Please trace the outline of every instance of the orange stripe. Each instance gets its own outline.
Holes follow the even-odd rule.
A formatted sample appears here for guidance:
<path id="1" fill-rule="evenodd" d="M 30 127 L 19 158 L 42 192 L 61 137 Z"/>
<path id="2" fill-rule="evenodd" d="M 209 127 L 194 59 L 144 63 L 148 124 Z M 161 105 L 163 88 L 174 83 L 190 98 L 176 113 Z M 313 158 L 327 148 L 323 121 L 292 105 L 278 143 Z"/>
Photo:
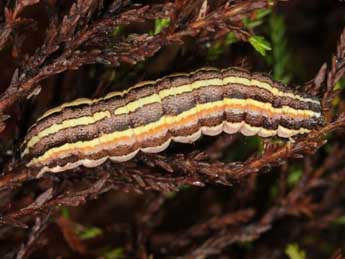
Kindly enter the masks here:
<path id="1" fill-rule="evenodd" d="M 141 141 L 147 137 L 156 135 L 160 132 L 171 127 L 180 126 L 187 124 L 192 121 L 197 119 L 199 117 L 204 117 L 207 115 L 218 112 L 224 111 L 225 106 L 228 110 L 228 108 L 235 109 L 239 109 L 243 108 L 243 105 L 228 105 L 217 106 L 212 108 L 206 109 L 202 111 L 184 118 L 177 123 L 161 125 L 135 137 Z M 97 147 L 105 145 L 111 145 L 121 141 L 125 141 L 131 139 L 131 137 L 121 137 L 107 143 L 102 144 L 102 145 L 79 148 L 78 151 L 85 152 L 91 151 Z M 271 117 L 276 114 L 259 107 L 251 105 L 246 105 L 246 109 L 260 113 L 266 113 Z M 52 154 L 51 157 L 45 160 L 41 161 L 44 165 L 46 161 L 50 159 L 59 158 L 60 154 L 69 153 L 70 150 L 66 150 L 64 151 L 59 151 Z M 290 117 L 295 118 L 310 118 L 306 115 L 296 115 L 290 114 L 289 118 Z"/>

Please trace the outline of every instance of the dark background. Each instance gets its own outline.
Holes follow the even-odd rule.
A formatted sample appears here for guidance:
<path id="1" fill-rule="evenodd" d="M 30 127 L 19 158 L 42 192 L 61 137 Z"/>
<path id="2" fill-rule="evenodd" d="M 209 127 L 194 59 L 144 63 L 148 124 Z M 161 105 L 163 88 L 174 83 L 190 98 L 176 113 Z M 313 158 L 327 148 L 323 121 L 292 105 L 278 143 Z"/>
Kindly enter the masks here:
<path id="1" fill-rule="evenodd" d="M 215 232 L 208 222 L 204 236 L 189 236 L 184 232 L 196 225 L 201 232 L 203 223 L 211 219 L 252 208 L 257 211 L 251 221 L 259 220 L 275 203 L 282 173 L 286 178 L 296 168 L 302 171 L 307 160 L 297 160 L 272 170 L 258 177 L 249 177 L 230 186 L 225 186 L 215 183 L 202 187 L 183 186 L 179 192 L 162 193 L 149 191 L 140 194 L 113 190 L 100 195 L 96 200 L 91 200 L 78 207 L 63 207 L 45 230 L 37 247 L 30 258 L 77 258 L 106 258 L 107 251 L 118 251 L 119 257 L 112 258 L 137 258 L 144 254 L 141 249 L 152 258 L 168 258 L 168 256 L 182 255 L 196 248 L 215 233 L 221 233 L 221 226 Z M 81 97 L 99 97 L 112 90 L 125 88 L 139 81 L 156 78 L 174 72 L 190 71 L 203 66 L 211 65 L 219 67 L 235 66 L 243 66 L 253 71 L 260 71 L 272 74 L 274 64 L 270 64 L 247 43 L 237 42 L 223 49 L 223 53 L 213 60 L 207 58 L 208 48 L 207 43 L 195 46 L 196 42 L 193 38 L 186 40 L 185 45 L 173 45 L 164 47 L 154 56 L 136 65 L 124 64 L 115 69 L 108 65 L 86 65 L 75 71 L 68 71 L 43 81 L 41 91 L 39 95 L 25 102 L 14 105 L 10 112 L 12 117 L 8 120 L 6 130 L 0 134 L 1 161 L 2 166 L 18 156 L 18 146 L 26 131 L 38 116 L 49 108 L 66 101 Z M 334 0 L 297 0 L 280 3 L 272 13 L 283 18 L 286 32 L 284 38 L 290 59 L 285 71 L 291 76 L 290 82 L 294 85 L 301 85 L 315 77 L 316 73 L 324 62 L 330 63 L 332 54 L 336 51 L 337 41 L 345 24 L 345 2 Z M 250 241 L 245 241 L 230 245 L 213 258 L 288 258 L 284 250 L 291 244 L 295 244 L 306 253 L 306 258 L 329 258 L 339 248 L 345 249 L 345 225 L 341 221 L 325 223 L 312 213 L 306 213 L 301 217 L 288 216 L 275 221 L 271 230 Z M 33 26 L 24 27 L 23 47 L 20 52 L 9 45 L 0 51 L 0 93 L 6 89 L 17 66 L 16 59 L 21 55 L 32 54 L 41 43 L 44 37 L 43 33 L 49 19 L 49 8 L 42 3 L 28 8 L 22 16 L 33 17 L 38 22 Z M 0 258 L 9 258 L 22 242 L 26 242 L 31 229 L 14 228 L 10 231 L 5 227 L 0 232 Z M 224 153 L 223 160 L 229 162 L 246 159 L 260 147 L 259 138 L 246 138 L 238 136 L 233 145 Z M 66 237 L 65 231 L 72 229 L 88 230 L 96 228 L 103 233 L 83 241 L 86 252 Z M 194 145 L 173 144 L 165 153 L 171 154 L 196 150 L 204 150 L 219 138 L 204 137 Z M 46 186 L 45 180 L 37 186 L 35 182 L 25 183 L 21 190 L 13 194 L 11 198 L 28 195 L 28 199 L 36 196 Z M 263 24 L 255 28 L 255 32 L 270 41 L 269 16 L 263 20 Z M 131 31 L 141 32 L 152 29 L 153 23 L 130 25 L 124 33 Z M 326 152 L 323 148 L 311 159 L 315 167 L 323 162 Z M 340 203 L 334 204 L 331 211 L 345 211 L 344 199 Z M 316 205 L 323 194 L 321 187 L 313 195 Z M 331 146 L 343 143 L 344 138 L 340 137 L 330 142 Z M 68 0 L 60 3 L 61 12 L 69 8 Z M 66 184 L 72 187 L 76 183 L 73 178 Z M 181 242 L 190 241 L 186 246 L 177 244 L 181 237 Z M 19 204 L 8 203 L 1 206 L 15 207 Z M 344 188 L 337 190 L 340 196 L 344 196 Z M 113 72 L 116 76 L 111 83 L 109 78 Z"/>

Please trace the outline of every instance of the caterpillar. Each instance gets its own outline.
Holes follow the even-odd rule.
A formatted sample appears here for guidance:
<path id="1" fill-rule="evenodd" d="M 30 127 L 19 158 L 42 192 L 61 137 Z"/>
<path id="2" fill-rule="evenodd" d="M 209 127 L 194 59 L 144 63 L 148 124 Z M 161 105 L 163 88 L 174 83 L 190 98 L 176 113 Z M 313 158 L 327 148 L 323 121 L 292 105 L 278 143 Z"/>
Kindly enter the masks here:
<path id="1" fill-rule="evenodd" d="M 171 141 L 186 143 L 194 143 L 202 134 L 214 136 L 224 131 L 230 135 L 239 132 L 246 136 L 257 135 L 261 137 L 273 137 L 290 138 L 297 135 L 308 133 L 323 123 L 320 101 L 313 97 L 289 89 L 280 82 L 273 81 L 269 76 L 258 73 L 252 73 L 240 68 L 231 67 L 226 69 L 203 68 L 187 74 L 182 73 L 169 75 L 154 81 L 144 81 L 122 92 L 112 92 L 100 99 L 78 99 L 72 102 L 66 103 L 45 112 L 28 131 L 21 148 L 21 156 L 28 168 L 39 171 L 39 176 L 46 172 L 61 172 L 81 166 L 96 167 L 108 159 L 118 162 L 126 161 L 134 157 L 138 152 L 155 153 L 165 150 Z"/>

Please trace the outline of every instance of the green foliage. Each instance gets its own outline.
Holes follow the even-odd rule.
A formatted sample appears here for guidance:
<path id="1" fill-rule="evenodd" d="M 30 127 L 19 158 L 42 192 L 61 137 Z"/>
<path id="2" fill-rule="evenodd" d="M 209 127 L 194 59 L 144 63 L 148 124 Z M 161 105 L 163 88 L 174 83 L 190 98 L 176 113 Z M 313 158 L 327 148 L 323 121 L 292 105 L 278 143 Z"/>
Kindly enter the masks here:
<path id="1" fill-rule="evenodd" d="M 113 37 L 117 36 L 122 33 L 123 29 L 123 26 L 117 26 L 112 30 L 111 34 Z"/>
<path id="2" fill-rule="evenodd" d="M 269 24 L 270 34 L 272 46 L 272 50 L 271 54 L 267 58 L 268 63 L 273 66 L 273 79 L 283 81 L 281 82 L 288 83 L 291 79 L 292 75 L 287 72 L 287 67 L 291 59 L 287 47 L 287 42 L 285 36 L 285 25 L 284 20 L 280 15 L 272 14 L 269 20 Z"/>
<path id="3" fill-rule="evenodd" d="M 108 251 L 104 252 L 104 255 L 103 253 L 104 258 L 109 259 L 121 259 L 125 258 L 124 251 L 122 247 L 115 247 L 117 248 L 106 250 Z"/>
<path id="4" fill-rule="evenodd" d="M 252 18 L 246 17 L 242 19 L 242 21 L 247 29 L 251 30 L 258 26 L 263 24 L 264 20 L 264 17 L 271 13 L 272 9 L 261 9 L 256 12 L 254 17 Z M 263 56 L 265 56 L 267 51 L 271 50 L 271 47 L 269 42 L 262 36 L 254 35 L 249 38 L 249 41 L 252 46 Z"/>
<path id="5" fill-rule="evenodd" d="M 299 181 L 301 178 L 303 174 L 303 169 L 298 166 L 291 166 L 288 173 L 286 183 L 287 181 L 287 186 L 290 188 L 294 187 Z M 270 199 L 273 203 L 277 197 L 279 193 L 280 188 L 279 183 L 277 180 L 270 188 Z"/>
<path id="6" fill-rule="evenodd" d="M 262 24 L 263 22 L 263 18 L 269 14 L 270 14 L 272 10 L 270 9 L 261 9 L 256 12 L 254 18 L 252 18 L 246 17 L 242 19 L 242 21 L 247 29 L 252 29 Z"/>
<path id="7" fill-rule="evenodd" d="M 303 172 L 302 168 L 294 166 L 289 168 L 291 169 L 290 170 L 287 178 L 287 182 L 290 187 L 292 187 L 297 184 L 301 177 L 302 177 L 303 173 Z"/>
<path id="8" fill-rule="evenodd" d="M 250 137 L 246 137 L 243 143 L 237 147 L 235 152 L 230 152 L 234 150 L 230 150 L 226 155 L 226 160 L 229 161 L 239 161 L 244 159 L 250 155 L 254 152 L 257 152 L 258 154 L 262 154 L 264 145 L 263 139 L 257 136 L 248 136 Z"/>
<path id="9" fill-rule="evenodd" d="M 245 144 L 247 149 L 254 150 L 258 150 L 258 154 L 259 152 L 260 154 L 263 149 L 263 142 L 261 138 L 257 136 L 252 136 L 247 138 L 246 137 Z"/>
<path id="10" fill-rule="evenodd" d="M 224 43 L 224 44 L 226 47 L 238 41 L 237 40 L 237 39 L 234 33 L 233 32 L 229 32 L 225 38 Z"/>
<path id="11" fill-rule="evenodd" d="M 229 32 L 223 41 L 217 41 L 212 45 L 209 47 L 207 56 L 207 60 L 215 60 L 223 53 L 226 48 L 237 41 L 235 34 L 233 32 Z"/>
<path id="12" fill-rule="evenodd" d="M 279 193 L 279 187 L 278 183 L 273 184 L 270 188 L 270 198 L 273 202 L 278 195 Z"/>
<path id="13" fill-rule="evenodd" d="M 337 218 L 334 222 L 335 225 L 340 225 L 345 226 L 345 216 L 340 216 L 342 217 Z"/>
<path id="14" fill-rule="evenodd" d="M 191 189 L 193 187 L 190 185 L 182 185 L 179 187 L 179 191 L 173 191 L 164 193 L 165 197 L 169 199 L 172 199 L 176 197 L 176 196 L 179 192 Z"/>
<path id="15" fill-rule="evenodd" d="M 81 231 L 78 234 L 79 237 L 84 240 L 86 239 L 90 239 L 94 238 L 103 234 L 103 233 L 102 229 L 95 227 L 89 227 Z"/>
<path id="16" fill-rule="evenodd" d="M 269 15 L 272 11 L 272 9 L 270 8 L 266 9 L 262 9 L 257 11 L 256 14 L 256 19 L 258 20 L 262 20 L 265 16 Z"/>
<path id="17" fill-rule="evenodd" d="M 266 54 L 266 51 L 268 51 L 272 49 L 270 43 L 267 41 L 266 41 L 264 37 L 255 35 L 253 37 L 252 35 L 249 39 L 250 44 L 263 56 L 267 55 Z"/>
<path id="18" fill-rule="evenodd" d="M 164 193 L 164 196 L 169 199 L 172 199 L 176 197 L 177 193 L 176 191 L 170 191 L 172 192 L 168 192 Z"/>
<path id="19" fill-rule="evenodd" d="M 215 60 L 223 53 L 224 49 L 224 48 L 223 44 L 219 41 L 218 41 L 209 47 L 207 56 L 207 60 Z"/>
<path id="20" fill-rule="evenodd" d="M 217 41 L 209 47 L 208 51 L 207 60 L 216 60 L 224 51 L 228 47 L 232 44 L 238 41 L 234 33 L 230 31 L 227 35 L 223 41 Z M 253 18 L 246 17 L 242 19 L 245 28 L 251 30 L 258 26 L 262 24 L 264 20 L 262 19 L 266 16 L 271 13 L 271 9 L 262 9 L 258 10 Z M 250 43 L 261 55 L 265 56 L 266 52 L 271 49 L 270 44 L 263 36 L 258 36 L 254 35 L 249 38 Z"/>
<path id="21" fill-rule="evenodd" d="M 288 259 L 306 259 L 306 255 L 304 250 L 303 250 L 295 243 L 290 243 L 292 244 L 288 244 L 285 250 L 286 255 L 290 258 Z"/>
<path id="22" fill-rule="evenodd" d="M 334 88 L 334 90 L 344 90 L 345 88 L 345 78 L 343 78 L 339 80 L 336 84 Z"/>
<path id="23" fill-rule="evenodd" d="M 74 231 L 80 238 L 84 240 L 93 238 L 103 234 L 103 233 L 102 229 L 95 227 L 90 227 L 84 228 L 83 226 L 79 225 L 77 225 Z M 61 210 L 61 214 L 64 218 L 69 219 L 70 219 L 70 215 L 69 210 L 67 207 L 62 207 Z"/>
<path id="24" fill-rule="evenodd" d="M 170 22 L 170 18 L 159 18 L 155 20 L 155 26 L 154 31 L 150 34 L 155 35 L 159 34 L 162 30 L 168 26 L 169 26 Z"/>
<path id="25" fill-rule="evenodd" d="M 69 211 L 67 207 L 62 207 L 61 210 L 61 214 L 64 218 L 69 219 L 70 217 Z"/>

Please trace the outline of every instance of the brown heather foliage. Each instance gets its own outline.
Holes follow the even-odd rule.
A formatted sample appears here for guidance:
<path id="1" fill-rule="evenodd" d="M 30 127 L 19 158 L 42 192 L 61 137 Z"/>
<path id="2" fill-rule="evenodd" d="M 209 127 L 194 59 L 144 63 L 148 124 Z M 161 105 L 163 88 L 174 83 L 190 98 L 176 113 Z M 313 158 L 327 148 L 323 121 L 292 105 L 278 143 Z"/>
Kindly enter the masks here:
<path id="1" fill-rule="evenodd" d="M 345 74 L 345 3 L 341 1 L 308 0 L 304 1 L 198 0 L 152 1 L 104 0 L 2 0 L 0 4 L 0 153 L 0 197 L 0 258 L 289 258 L 326 258 L 341 259 L 345 243 L 345 161 L 345 113 L 344 88 L 341 81 Z M 56 104 L 82 96 L 97 97 L 115 89 L 123 89 L 140 80 L 151 79 L 173 72 L 189 71 L 202 66 L 243 66 L 255 71 L 271 71 L 277 64 L 265 61 L 248 43 L 255 33 L 269 37 L 274 34 L 267 18 L 259 18 L 260 11 L 272 9 L 272 13 L 285 17 L 288 44 L 293 48 L 289 69 L 295 82 L 309 80 L 300 88 L 321 98 L 326 121 L 324 126 L 308 135 L 289 142 L 274 139 L 244 138 L 238 135 L 221 135 L 217 137 L 206 137 L 192 145 L 175 144 L 163 153 L 153 155 L 141 154 L 129 162 L 116 164 L 110 162 L 93 169 L 82 169 L 35 179 L 35 172 L 26 171 L 19 158 L 19 145 L 29 126 L 43 112 Z M 221 54 L 211 60 L 207 55 L 216 45 Z M 170 19 L 168 26 L 156 31 L 154 24 Z M 230 45 L 224 43 L 230 32 L 237 42 Z M 247 20 L 264 22 L 259 26 L 249 26 Z M 291 248 L 297 255 L 291 257 Z"/>

